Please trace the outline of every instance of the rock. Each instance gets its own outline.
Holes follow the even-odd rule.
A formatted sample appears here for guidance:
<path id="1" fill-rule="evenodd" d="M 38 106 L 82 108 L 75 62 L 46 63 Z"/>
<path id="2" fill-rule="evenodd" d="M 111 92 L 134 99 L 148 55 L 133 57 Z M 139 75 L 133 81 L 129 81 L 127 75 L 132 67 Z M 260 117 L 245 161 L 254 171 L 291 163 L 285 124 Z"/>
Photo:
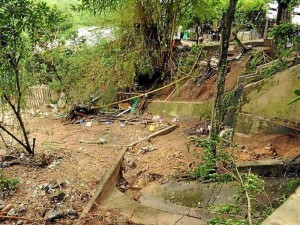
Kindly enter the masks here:
<path id="1" fill-rule="evenodd" d="M 61 161 L 61 159 L 57 159 L 55 160 L 46 168 L 51 169 L 52 169 L 60 165 Z"/>
<path id="2" fill-rule="evenodd" d="M 65 218 L 66 216 L 65 214 L 60 212 L 56 210 L 50 210 L 52 211 L 48 211 L 46 214 L 46 222 L 52 222 L 50 223 L 54 222 L 59 219 Z"/>
<path id="3" fill-rule="evenodd" d="M 126 127 L 126 124 L 121 122 L 120 123 L 120 127 Z M 125 122 L 126 122 L 126 121 L 125 120 Z"/>
<path id="4" fill-rule="evenodd" d="M 41 217 L 45 217 L 45 216 L 47 212 L 47 208 L 38 207 L 34 210 L 38 212 L 38 213 Z"/>
<path id="5" fill-rule="evenodd" d="M 114 220 L 112 214 L 109 212 L 108 212 L 105 214 L 104 221 L 105 222 L 108 224 L 114 224 Z"/>
<path id="6" fill-rule="evenodd" d="M 20 204 L 18 207 L 18 212 L 20 213 L 24 213 L 26 210 L 26 208 L 24 204 Z"/>
<path id="7" fill-rule="evenodd" d="M 131 173 L 124 173 L 123 175 L 126 180 L 127 181 L 129 185 L 133 185 L 135 180 L 135 179 L 134 175 L 133 177 Z"/>
<path id="8" fill-rule="evenodd" d="M 129 168 L 133 168 L 135 164 L 133 159 L 130 159 L 130 158 L 126 160 L 126 166 L 131 167 Z"/>
<path id="9" fill-rule="evenodd" d="M 76 210 L 72 209 L 68 209 L 67 212 L 68 217 L 72 219 L 78 218 L 78 212 Z"/>
<path id="10" fill-rule="evenodd" d="M 7 213 L 8 216 L 17 216 L 17 213 L 15 209 L 13 208 L 11 208 Z"/>
<path id="11" fill-rule="evenodd" d="M 6 205 L 4 201 L 2 200 L 0 200 L 0 210 L 2 210 Z"/>
<path id="12" fill-rule="evenodd" d="M 59 191 L 55 193 L 54 193 L 51 198 L 51 201 L 58 202 L 63 201 L 66 195 L 66 193 Z"/>
<path id="13" fill-rule="evenodd" d="M 200 127 L 196 129 L 196 133 L 199 134 L 204 134 L 204 128 L 202 127 Z"/>
<path id="14" fill-rule="evenodd" d="M 66 96 L 67 95 L 63 92 L 61 92 L 59 100 L 57 106 L 59 109 L 63 109 L 65 107 L 67 99 Z"/>
<path id="15" fill-rule="evenodd" d="M 156 148 L 152 145 L 147 145 L 149 146 L 142 147 L 137 154 L 140 155 L 138 154 L 143 154 L 147 152 L 150 152 L 156 150 Z"/>

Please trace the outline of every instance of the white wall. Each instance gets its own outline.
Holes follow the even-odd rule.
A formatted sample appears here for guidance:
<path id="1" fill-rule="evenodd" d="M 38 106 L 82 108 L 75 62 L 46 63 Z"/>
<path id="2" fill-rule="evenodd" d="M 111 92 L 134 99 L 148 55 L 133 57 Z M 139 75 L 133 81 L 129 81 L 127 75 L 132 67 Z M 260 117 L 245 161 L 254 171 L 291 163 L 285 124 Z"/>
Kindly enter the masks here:
<path id="1" fill-rule="evenodd" d="M 269 9 L 267 11 L 267 16 L 269 19 L 273 19 L 276 20 L 277 15 L 278 3 L 276 2 L 271 2 L 273 3 L 268 3 Z M 300 5 L 298 6 L 296 6 L 293 11 L 292 16 L 292 23 L 297 24 L 299 24 L 300 26 Z"/>

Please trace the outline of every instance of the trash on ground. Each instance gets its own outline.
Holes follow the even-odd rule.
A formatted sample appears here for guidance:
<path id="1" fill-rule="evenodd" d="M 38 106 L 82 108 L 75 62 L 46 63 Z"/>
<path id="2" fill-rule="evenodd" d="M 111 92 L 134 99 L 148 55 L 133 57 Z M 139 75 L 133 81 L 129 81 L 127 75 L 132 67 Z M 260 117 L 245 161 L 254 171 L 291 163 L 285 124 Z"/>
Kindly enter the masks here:
<path id="1" fill-rule="evenodd" d="M 139 150 L 137 154 L 139 155 L 140 154 L 144 154 L 148 152 L 151 152 L 157 149 L 154 147 L 156 146 L 150 145 L 143 147 Z"/>
<path id="2" fill-rule="evenodd" d="M 87 122 L 86 125 L 86 127 L 91 127 L 92 126 L 92 122 Z"/>
<path id="3" fill-rule="evenodd" d="M 102 138 L 99 139 L 99 144 L 103 145 L 106 144 L 106 139 Z"/>

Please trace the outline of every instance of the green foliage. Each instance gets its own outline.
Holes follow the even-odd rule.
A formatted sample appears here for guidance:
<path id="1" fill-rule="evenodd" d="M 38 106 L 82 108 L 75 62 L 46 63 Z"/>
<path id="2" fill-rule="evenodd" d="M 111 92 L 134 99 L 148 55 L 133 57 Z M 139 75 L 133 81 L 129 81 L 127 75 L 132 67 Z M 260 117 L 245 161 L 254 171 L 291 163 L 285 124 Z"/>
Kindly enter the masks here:
<path id="1" fill-rule="evenodd" d="M 251 74 L 256 72 L 257 66 L 261 65 L 263 62 L 263 52 L 261 51 L 252 51 L 251 54 L 250 60 L 247 64 L 246 70 L 244 74 Z"/>
<path id="2" fill-rule="evenodd" d="M 263 36 L 265 25 L 266 11 L 268 0 L 259 0 L 255 1 L 249 0 L 241 0 L 238 2 L 237 9 L 235 19 L 235 23 L 238 28 L 245 29 L 251 29 L 249 28 L 256 29 Z"/>
<path id="3" fill-rule="evenodd" d="M 198 147 L 202 147 L 204 150 L 204 155 L 202 158 L 202 162 L 193 172 L 193 176 L 200 181 L 209 179 L 210 181 L 217 182 L 227 182 L 233 179 L 231 175 L 224 171 L 219 169 L 219 167 L 226 167 L 231 165 L 231 161 L 227 153 L 224 152 L 224 144 L 220 138 L 216 134 L 215 137 L 211 139 L 200 139 L 191 137 L 190 140 L 193 143 Z M 213 151 L 217 146 L 219 149 L 218 155 L 214 155 Z"/>
<path id="4" fill-rule="evenodd" d="M 1 170 L 0 173 L 0 190 L 1 192 L 9 190 L 15 189 L 16 187 L 19 183 L 20 182 L 19 179 L 15 178 L 8 178 L 5 174 L 3 170 Z"/>
<path id="5" fill-rule="evenodd" d="M 295 103 L 296 102 L 300 100 L 300 89 L 294 91 L 294 93 L 298 96 L 296 98 L 292 100 L 289 104 Z"/>
<path id="6" fill-rule="evenodd" d="M 54 39 L 56 32 L 60 29 L 60 25 L 63 20 L 63 18 L 59 12 L 50 8 L 44 3 L 40 2 L 35 4 L 27 0 L 14 1 L 6 0 L 0 0 L 0 39 L 1 43 L 0 54 L 0 92 L 4 92 L 12 97 L 17 91 L 17 87 L 16 83 L 18 80 L 23 82 L 20 84 L 24 89 L 29 85 L 28 82 L 31 81 L 30 74 L 25 65 L 30 59 L 34 50 L 34 48 L 37 44 L 42 45 Z M 21 77 L 17 76 L 16 72 L 18 72 Z"/>
<path id="7" fill-rule="evenodd" d="M 47 4 L 52 6 L 63 12 L 66 19 L 65 24 L 67 28 L 63 35 L 66 39 L 71 36 L 77 28 L 84 27 L 96 26 L 105 27 L 112 27 L 117 25 L 122 18 L 117 12 L 104 10 L 102 14 L 96 14 L 88 10 L 73 10 L 78 7 L 79 0 L 45 0 Z"/>
<path id="8" fill-rule="evenodd" d="M 248 192 L 250 198 L 253 198 L 262 193 L 264 190 L 265 183 L 264 182 L 258 175 L 251 173 L 251 171 L 247 172 L 249 173 L 245 173 L 241 175 L 243 185 L 240 186 L 238 192 L 237 200 L 241 200 L 244 202 L 246 201 L 244 193 L 246 189 L 247 193 Z"/>
<path id="9" fill-rule="evenodd" d="M 282 61 L 279 61 L 274 63 L 273 62 L 272 66 L 266 68 L 262 70 L 261 74 L 264 78 L 268 78 L 276 74 L 277 73 L 282 71 L 288 68 L 288 64 L 286 62 Z"/>
<path id="10" fill-rule="evenodd" d="M 78 6 L 73 6 L 73 9 L 78 10 L 90 10 L 94 12 L 94 13 L 98 12 L 102 12 L 106 10 L 112 10 L 116 9 L 119 5 L 123 3 L 126 0 L 96 0 L 90 1 L 92 0 L 81 0 L 81 4 Z"/>
<path id="11" fill-rule="evenodd" d="M 238 219 L 232 219 L 220 217 L 216 217 L 214 218 L 210 220 L 209 220 L 207 224 L 210 225 L 246 225 L 246 222 L 244 220 Z"/>
<path id="12" fill-rule="evenodd" d="M 226 143 L 221 139 L 215 136 L 212 140 L 204 139 L 198 139 L 194 138 L 190 140 L 197 146 L 204 148 L 204 155 L 201 163 L 194 171 L 193 175 L 200 180 L 206 180 L 208 179 L 213 182 L 219 182 L 238 181 L 240 185 L 238 187 L 236 195 L 234 198 L 236 200 L 236 204 L 227 204 L 210 207 L 211 212 L 214 213 L 230 214 L 230 219 L 226 218 L 229 216 L 221 217 L 216 217 L 209 221 L 208 224 L 246 224 L 246 220 L 238 219 L 234 219 L 235 215 L 238 215 L 243 212 L 250 202 L 252 211 L 252 215 L 259 215 L 259 221 L 264 219 L 272 212 L 272 208 L 268 205 L 262 204 L 260 200 L 256 201 L 255 200 L 260 198 L 265 192 L 265 183 L 259 176 L 254 174 L 249 171 L 246 173 L 240 173 L 236 167 L 233 157 L 230 152 L 226 151 Z M 216 146 L 217 150 L 217 154 L 213 155 L 212 151 Z M 293 183 L 291 186 L 295 186 Z"/>
<path id="13" fill-rule="evenodd" d="M 293 192 L 296 190 L 300 183 L 300 178 L 293 178 L 289 179 L 286 183 L 285 186 L 288 192 L 292 193 Z"/>
<path id="14" fill-rule="evenodd" d="M 213 148 L 217 145 L 218 141 L 218 140 L 203 139 L 199 139 L 191 138 L 191 140 L 197 147 L 201 147 L 204 148 L 204 155 L 202 159 L 204 161 L 195 169 L 194 174 L 194 176 L 199 180 L 201 180 L 208 179 L 210 174 L 214 174 L 216 171 L 215 169 L 217 160 L 215 156 L 213 154 Z"/>
<path id="15" fill-rule="evenodd" d="M 300 25 L 289 23 L 283 23 L 277 26 L 276 26 L 270 31 L 268 35 L 274 39 L 276 43 L 277 47 L 276 52 L 279 59 L 285 58 L 290 56 L 291 52 L 296 51 L 294 52 L 299 52 L 300 50 Z"/>
<path id="16" fill-rule="evenodd" d="M 50 63 L 55 65 L 57 73 L 62 77 L 60 81 L 54 71 L 48 68 L 51 75 L 48 79 L 50 83 L 50 87 L 59 91 L 64 90 L 67 92 L 70 102 L 74 104 L 90 104 L 95 97 L 101 99 L 97 104 L 103 104 L 110 103 L 114 100 L 117 91 L 133 85 L 134 79 L 137 74 L 145 74 L 151 76 L 153 72 L 152 64 L 147 49 L 139 35 L 135 32 L 134 28 L 128 28 L 131 32 L 120 32 L 115 33 L 117 39 L 111 40 L 101 40 L 97 46 L 92 47 L 82 46 L 77 49 L 69 49 L 65 47 L 61 47 L 56 49 L 52 49 L 42 53 L 39 57 L 41 62 L 46 65 Z M 130 43 L 130 48 L 127 47 Z M 38 78 L 43 80 L 43 77 Z"/>
<path id="17" fill-rule="evenodd" d="M 222 120 L 223 120 L 227 112 L 233 108 L 232 105 L 233 105 L 233 101 L 235 97 L 235 91 L 233 90 L 234 91 L 230 91 L 226 93 L 225 93 L 222 99 L 221 114 L 221 116 Z"/>
<path id="18" fill-rule="evenodd" d="M 194 45 L 191 50 L 191 51 L 184 53 L 186 54 L 181 54 L 178 59 L 178 66 L 183 72 L 188 73 L 190 72 L 196 62 L 201 59 L 205 58 L 207 52 L 204 50 L 202 45 Z M 194 74 L 197 76 L 200 74 Z"/>
<path id="19" fill-rule="evenodd" d="M 242 210 L 241 209 L 238 205 L 234 204 L 223 204 L 221 205 L 215 206 L 211 206 L 210 209 L 211 212 L 214 213 L 231 214 L 237 214 L 241 213 Z"/>

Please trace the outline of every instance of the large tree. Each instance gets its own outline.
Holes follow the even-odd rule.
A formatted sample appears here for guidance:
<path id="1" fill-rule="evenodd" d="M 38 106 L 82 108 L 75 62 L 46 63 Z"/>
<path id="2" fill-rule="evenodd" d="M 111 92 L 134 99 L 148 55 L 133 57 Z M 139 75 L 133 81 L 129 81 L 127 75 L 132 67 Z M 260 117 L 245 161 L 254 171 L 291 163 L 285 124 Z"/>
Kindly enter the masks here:
<path id="1" fill-rule="evenodd" d="M 276 22 L 277 25 L 281 24 L 283 22 L 289 22 L 291 18 L 290 18 L 291 16 L 289 12 L 289 8 L 288 8 L 291 1 L 292 0 L 277 0 L 278 4 L 278 8 Z"/>
<path id="2" fill-rule="evenodd" d="M 0 0 L 0 79 L 0 93 L 3 101 L 13 112 L 19 124 L 22 138 L 12 132 L 4 123 L 0 123 L 0 129 L 16 141 L 30 154 L 34 154 L 34 142 L 31 146 L 21 114 L 23 94 L 30 78 L 28 71 L 26 71 L 26 64 L 28 59 L 35 50 L 39 43 L 46 43 L 53 38 L 52 33 L 57 30 L 57 25 L 62 19 L 61 15 L 42 2 L 36 3 L 29 0 Z"/>
<path id="3" fill-rule="evenodd" d="M 224 93 L 225 81 L 227 73 L 227 69 L 228 63 L 227 59 L 228 53 L 229 44 L 229 40 L 231 32 L 231 28 L 233 23 L 237 4 L 238 0 L 230 0 L 228 8 L 223 18 L 221 25 L 221 32 L 220 55 L 218 67 L 218 75 L 217 88 L 214 103 L 212 115 L 211 134 L 212 139 L 218 134 L 220 129 L 220 125 L 222 121 L 222 98 Z M 213 149 L 213 154 L 216 155 L 216 148 Z"/>
<path id="4" fill-rule="evenodd" d="M 77 8 L 82 9 L 89 9 L 95 12 L 103 12 L 108 9 L 118 9 L 119 6 L 126 5 L 123 9 L 127 11 L 127 14 L 133 14 L 133 25 L 139 33 L 143 36 L 143 40 L 145 45 L 145 49 L 148 49 L 150 57 L 152 58 L 152 64 L 154 68 L 163 72 L 170 72 L 170 68 L 172 57 L 173 43 L 174 34 L 178 25 L 178 23 L 189 10 L 190 8 L 199 6 L 205 0 L 111 0 L 113 1 L 105 0 L 81 0 L 81 5 Z M 132 13 L 128 11 L 132 9 Z M 123 7 L 120 7 L 121 11 Z M 133 7 L 128 7 L 129 5 Z"/>
<path id="5" fill-rule="evenodd" d="M 293 7 L 300 4 L 300 0 L 277 0 L 278 6 L 276 22 L 277 25 L 279 25 L 282 23 L 286 23 L 291 22 L 291 19 Z"/>

